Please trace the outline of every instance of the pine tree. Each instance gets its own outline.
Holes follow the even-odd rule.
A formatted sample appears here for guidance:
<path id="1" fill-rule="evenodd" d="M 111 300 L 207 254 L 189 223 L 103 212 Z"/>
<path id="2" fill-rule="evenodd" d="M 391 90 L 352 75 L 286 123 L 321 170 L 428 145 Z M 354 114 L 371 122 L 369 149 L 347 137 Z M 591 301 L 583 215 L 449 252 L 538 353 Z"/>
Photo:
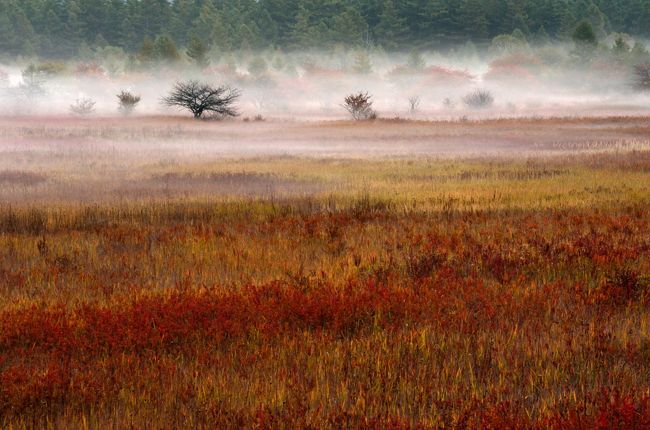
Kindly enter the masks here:
<path id="1" fill-rule="evenodd" d="M 405 20 L 399 16 L 393 0 L 384 0 L 382 13 L 380 17 L 380 21 L 375 29 L 375 33 L 377 40 L 385 49 L 390 50 L 396 49 L 402 46 L 408 33 L 408 28 L 405 23 Z"/>
<path id="2" fill-rule="evenodd" d="M 462 0 L 459 7 L 457 15 L 459 26 L 467 35 L 474 39 L 485 39 L 489 37 L 488 24 L 484 7 L 484 3 L 480 0 Z"/>
<path id="3" fill-rule="evenodd" d="M 359 46 L 363 45 L 368 31 L 368 25 L 359 11 L 353 8 L 346 8 L 345 10 L 334 18 L 331 30 L 332 34 L 332 41 L 340 43 L 349 46 Z"/>
<path id="4" fill-rule="evenodd" d="M 132 51 L 136 48 L 138 41 L 138 36 L 130 17 L 127 15 L 122 22 L 120 26 L 120 45 L 124 47 L 128 51 Z"/>
<path id="5" fill-rule="evenodd" d="M 358 50 L 355 56 L 354 60 L 353 71 L 359 74 L 368 74 L 372 73 L 372 65 L 370 57 L 368 53 L 364 50 Z"/>
<path id="6" fill-rule="evenodd" d="M 220 12 L 216 9 L 212 1 L 206 1 L 203 5 L 197 18 L 193 21 L 191 30 L 189 32 L 189 37 L 195 37 L 202 41 L 209 50 L 212 46 L 217 46 L 224 50 L 231 49 L 231 41 L 230 32 L 225 24 Z"/>
<path id="7" fill-rule="evenodd" d="M 414 48 L 409 54 L 407 61 L 407 65 L 411 70 L 420 71 L 426 67 L 426 63 L 420 51 Z"/>
<path id="8" fill-rule="evenodd" d="M 297 49 L 308 48 L 311 42 L 310 36 L 312 27 L 311 19 L 311 15 L 308 9 L 302 4 L 301 4 L 295 21 L 291 28 L 289 36 L 290 44 L 291 47 Z"/>
<path id="9" fill-rule="evenodd" d="M 76 0 L 68 0 L 66 11 L 66 19 L 64 27 L 65 40 L 66 40 L 68 44 L 76 48 L 84 37 L 85 29 L 86 27 L 80 17 L 81 13 L 81 10 Z"/>
<path id="10" fill-rule="evenodd" d="M 596 5 L 592 3 L 587 10 L 587 18 L 591 24 L 593 29 L 595 33 L 598 38 L 603 38 L 607 36 L 609 27 L 607 20 L 605 16 L 602 12 Z"/>
<path id="11" fill-rule="evenodd" d="M 445 37 L 453 32 L 452 26 L 452 22 L 448 5 L 446 0 L 429 0 L 425 6 L 421 14 L 420 23 L 421 30 L 423 37 L 426 41 L 425 44 L 431 45 L 433 37 Z"/>
<path id="12" fill-rule="evenodd" d="M 569 9 L 564 9 L 560 18 L 560 24 L 556 36 L 560 39 L 570 40 L 576 27 L 577 22 L 575 17 Z"/>
<path id="13" fill-rule="evenodd" d="M 64 25 L 52 6 L 51 6 L 46 9 L 42 23 L 41 37 L 41 55 L 46 56 L 66 56 L 72 54 L 72 52 L 67 52 L 63 43 L 64 39 Z"/>
<path id="14" fill-rule="evenodd" d="M 181 57 L 179 53 L 175 43 L 171 37 L 167 35 L 160 35 L 155 39 L 154 46 L 154 55 L 157 60 L 169 63 L 174 63 L 179 61 Z"/>
<path id="15" fill-rule="evenodd" d="M 534 42 L 538 45 L 546 45 L 550 42 L 550 38 L 543 24 L 537 31 L 534 38 Z"/>
<path id="16" fill-rule="evenodd" d="M 209 64 L 209 59 L 207 58 L 207 54 L 208 50 L 206 45 L 197 37 L 192 37 L 188 46 L 186 53 L 190 59 L 197 67 L 202 69 L 207 67 Z"/>
<path id="17" fill-rule="evenodd" d="M 589 21 L 584 20 L 578 25 L 573 33 L 572 37 L 575 44 L 577 48 L 581 49 L 585 47 L 595 47 L 597 44 L 597 38 L 593 28 Z"/>
<path id="18" fill-rule="evenodd" d="M 194 0 L 177 0 L 173 3 L 170 21 L 170 33 L 175 40 L 182 46 L 186 45 L 193 38 L 189 35 L 190 25 L 196 18 L 198 11 Z"/>
<path id="19" fill-rule="evenodd" d="M 583 60 L 589 59 L 593 54 L 598 43 L 596 35 L 590 22 L 584 19 L 576 28 L 572 36 L 575 46 L 574 54 Z"/>
<path id="20" fill-rule="evenodd" d="M 152 39 L 148 36 L 145 36 L 138 52 L 138 59 L 142 65 L 146 66 L 150 66 L 156 59 L 156 53 L 154 43 Z"/>

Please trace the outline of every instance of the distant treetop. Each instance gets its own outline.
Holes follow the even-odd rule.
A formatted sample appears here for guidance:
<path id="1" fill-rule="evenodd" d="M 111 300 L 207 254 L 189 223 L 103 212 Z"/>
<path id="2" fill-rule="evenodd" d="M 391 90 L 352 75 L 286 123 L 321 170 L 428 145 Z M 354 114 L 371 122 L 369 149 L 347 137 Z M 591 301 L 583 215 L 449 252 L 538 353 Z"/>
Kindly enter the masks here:
<path id="1" fill-rule="evenodd" d="M 591 39 L 586 23 L 599 40 L 612 31 L 650 38 L 650 1 L 640 0 L 277 0 L 0 0 L 0 56 L 37 55 L 44 57 L 66 58 L 81 56 L 91 48 L 119 47 L 128 53 L 139 53 L 151 60 L 158 58 L 175 61 L 182 55 L 189 55 L 198 66 L 205 66 L 205 52 L 212 50 L 224 51 L 281 48 L 286 50 L 325 49 L 335 46 L 361 47 L 380 46 L 385 50 L 438 49 L 472 42 L 487 47 L 494 38 L 500 35 L 519 34 L 528 40 L 543 39 Z M 574 33 L 580 23 L 580 33 Z"/>

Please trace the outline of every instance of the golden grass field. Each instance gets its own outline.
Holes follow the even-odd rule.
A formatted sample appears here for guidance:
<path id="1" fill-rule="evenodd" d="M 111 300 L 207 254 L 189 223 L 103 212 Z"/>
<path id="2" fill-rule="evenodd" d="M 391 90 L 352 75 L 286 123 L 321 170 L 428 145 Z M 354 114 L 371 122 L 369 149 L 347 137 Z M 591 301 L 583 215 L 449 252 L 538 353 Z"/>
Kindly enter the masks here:
<path id="1" fill-rule="evenodd" d="M 532 119 L 438 122 L 387 120 L 371 122 L 199 122 L 170 117 L 81 120 L 21 117 L 0 119 L 0 428 L 377 428 L 650 428 L 650 117 Z"/>

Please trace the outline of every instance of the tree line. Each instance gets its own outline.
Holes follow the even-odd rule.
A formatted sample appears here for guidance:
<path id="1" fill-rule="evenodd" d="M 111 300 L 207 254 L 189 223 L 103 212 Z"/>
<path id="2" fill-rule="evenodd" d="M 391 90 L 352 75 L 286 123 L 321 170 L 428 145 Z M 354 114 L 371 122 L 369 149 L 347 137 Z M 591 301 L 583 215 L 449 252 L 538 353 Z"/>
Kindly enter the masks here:
<path id="1" fill-rule="evenodd" d="M 172 50 L 170 45 L 187 47 L 194 43 L 196 49 L 212 49 L 222 51 L 275 48 L 293 50 L 367 46 L 380 47 L 387 51 L 417 48 L 424 49 L 440 49 L 468 42 L 487 45 L 494 37 L 519 31 L 530 40 L 569 40 L 578 24 L 584 20 L 590 23 L 597 37 L 601 38 L 612 32 L 622 32 L 650 38 L 650 0 L 0 0 L 0 56 L 33 55 L 54 58 L 72 58 L 87 50 L 112 46 L 134 53 L 151 44 L 159 43 L 158 50 Z"/>

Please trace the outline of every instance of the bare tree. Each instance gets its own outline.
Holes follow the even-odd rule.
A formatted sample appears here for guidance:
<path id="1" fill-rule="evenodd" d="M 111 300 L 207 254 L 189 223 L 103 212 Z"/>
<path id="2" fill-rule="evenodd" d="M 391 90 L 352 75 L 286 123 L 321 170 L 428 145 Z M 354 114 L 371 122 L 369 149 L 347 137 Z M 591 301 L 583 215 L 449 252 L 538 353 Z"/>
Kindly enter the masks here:
<path id="1" fill-rule="evenodd" d="M 200 83 L 197 81 L 177 82 L 169 95 L 161 100 L 166 106 L 175 106 L 185 108 L 191 111 L 195 118 L 202 118 L 206 112 L 218 118 L 229 117 L 234 117 L 238 115 L 237 111 L 234 104 L 240 96 L 240 92 L 238 90 L 225 86 L 214 87 L 208 84 Z"/>
<path id="2" fill-rule="evenodd" d="M 410 96 L 408 100 L 409 104 L 409 110 L 412 115 L 416 113 L 419 109 L 420 105 L 420 97 L 418 96 L 412 96 L 411 98 Z"/>
<path id="3" fill-rule="evenodd" d="M 372 96 L 368 95 L 368 93 L 359 92 L 358 94 L 351 94 L 345 98 L 343 106 L 350 114 L 354 120 L 364 120 L 376 118 L 376 114 L 372 107 L 373 102 L 371 100 Z"/>
<path id="4" fill-rule="evenodd" d="M 121 91 L 121 93 L 117 95 L 118 100 L 119 104 L 118 110 L 124 115 L 130 115 L 133 111 L 142 98 L 138 95 L 135 95 L 128 91 Z"/>
<path id="5" fill-rule="evenodd" d="M 471 108 L 486 108 L 491 106 L 494 102 L 494 98 L 491 92 L 487 90 L 483 89 L 477 89 L 472 92 L 466 95 L 463 99 L 465 105 Z"/>
<path id="6" fill-rule="evenodd" d="M 82 98 L 77 100 L 74 104 L 70 105 L 70 111 L 74 114 L 81 116 L 86 116 L 91 114 L 95 111 L 94 107 L 96 103 L 92 100 L 88 98 Z"/>
<path id="7" fill-rule="evenodd" d="M 640 90 L 645 91 L 650 91 L 650 63 L 643 63 L 635 66 L 635 87 Z"/>

